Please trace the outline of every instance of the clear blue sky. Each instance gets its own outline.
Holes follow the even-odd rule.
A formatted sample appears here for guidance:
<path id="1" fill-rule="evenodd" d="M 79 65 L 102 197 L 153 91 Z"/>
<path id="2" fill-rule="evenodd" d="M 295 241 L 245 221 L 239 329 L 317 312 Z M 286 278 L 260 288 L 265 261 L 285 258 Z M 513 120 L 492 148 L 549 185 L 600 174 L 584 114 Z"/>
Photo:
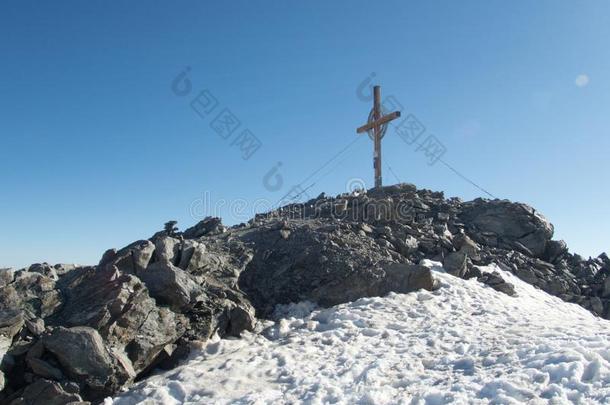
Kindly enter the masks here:
<path id="1" fill-rule="evenodd" d="M 350 179 L 360 178 L 372 187 L 372 143 L 364 136 L 328 165 L 322 165 L 356 138 L 355 128 L 365 122 L 370 106 L 356 96 L 357 86 L 373 71 L 384 95 L 392 94 L 404 105 L 403 116 L 412 112 L 447 149 L 442 159 L 495 196 L 529 203 L 546 215 L 556 226 L 556 237 L 566 239 L 572 250 L 588 256 L 610 250 L 608 163 L 610 116 L 610 3 L 606 1 L 421 1 L 374 2 L 352 1 L 270 2 L 235 1 L 227 2 L 52 2 L 4 1 L 0 7 L 0 213 L 4 229 L 0 234 L 0 266 L 19 266 L 38 261 L 96 263 L 104 250 L 152 235 L 166 220 L 177 219 L 182 229 L 193 224 L 204 214 L 200 203 L 253 202 L 262 198 L 274 201 L 313 173 L 305 186 L 309 195 L 342 193 Z M 404 181 L 466 199 L 486 195 L 439 163 L 429 166 L 424 155 L 390 129 L 383 142 L 385 183 Z M 237 146 L 219 136 L 210 126 L 213 116 L 200 118 L 188 103 L 205 88 L 219 101 L 214 114 L 227 107 L 259 140 L 263 145 L 246 161 Z M 181 98 L 172 92 L 172 80 L 189 65 L 192 93 Z M 278 163 L 284 186 L 276 192 L 263 187 L 263 177 Z M 228 224 L 244 221 L 248 215 L 217 209 Z"/>

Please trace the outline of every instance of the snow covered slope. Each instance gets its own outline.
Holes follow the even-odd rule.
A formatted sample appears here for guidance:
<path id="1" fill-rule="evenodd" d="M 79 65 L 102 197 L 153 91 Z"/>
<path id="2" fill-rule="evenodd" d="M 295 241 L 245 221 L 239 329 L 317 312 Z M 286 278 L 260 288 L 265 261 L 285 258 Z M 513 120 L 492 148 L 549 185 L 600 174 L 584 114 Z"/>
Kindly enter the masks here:
<path id="1" fill-rule="evenodd" d="M 443 273 L 439 267 L 434 267 L 442 288 L 434 292 L 422 291 L 404 295 L 394 294 L 381 298 L 369 298 L 327 309 L 315 310 L 305 303 L 277 309 L 285 316 L 261 335 L 249 334 L 242 339 L 213 341 L 195 353 L 181 367 L 149 378 L 114 400 L 107 399 L 106 404 L 124 405 L 139 403 L 158 404 L 198 403 L 207 404 L 265 404 L 269 403 L 348 404 L 538 403 L 610 403 L 610 322 L 597 318 L 585 309 L 551 296 L 494 267 L 488 267 L 487 271 L 497 270 L 508 281 L 514 284 L 519 297 L 509 297 L 473 280 L 466 281 Z"/>

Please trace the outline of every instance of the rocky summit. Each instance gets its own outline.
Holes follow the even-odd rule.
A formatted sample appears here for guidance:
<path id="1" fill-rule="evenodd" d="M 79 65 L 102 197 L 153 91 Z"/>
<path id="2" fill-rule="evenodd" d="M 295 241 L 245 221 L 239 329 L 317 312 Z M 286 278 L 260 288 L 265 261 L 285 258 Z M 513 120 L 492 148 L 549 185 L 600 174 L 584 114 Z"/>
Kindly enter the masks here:
<path id="1" fill-rule="evenodd" d="M 566 242 L 553 240 L 553 226 L 545 217 L 527 204 L 482 199 L 466 202 L 408 184 L 329 197 L 322 195 L 304 203 L 292 204 L 255 217 L 247 223 L 225 228 L 218 218 L 209 217 L 180 233 L 171 226 L 147 239 L 137 241 L 119 250 L 107 250 L 96 266 L 79 266 L 35 264 L 21 270 L 7 269 L 0 270 L 0 308 L 1 404 L 56 404 L 97 403 L 150 374 L 153 369 L 171 369 L 188 354 L 192 341 L 206 341 L 217 333 L 221 338 L 255 330 L 258 320 L 271 317 L 276 305 L 304 301 L 330 306 L 372 296 L 436 289 L 438 284 L 429 268 L 420 264 L 425 258 L 441 262 L 448 273 L 456 277 L 479 280 L 481 284 L 520 300 L 515 288 L 498 273 L 481 272 L 481 267 L 493 264 L 534 286 L 565 301 L 578 304 L 601 317 L 610 319 L 610 260 L 606 254 L 587 259 L 569 252 Z"/>

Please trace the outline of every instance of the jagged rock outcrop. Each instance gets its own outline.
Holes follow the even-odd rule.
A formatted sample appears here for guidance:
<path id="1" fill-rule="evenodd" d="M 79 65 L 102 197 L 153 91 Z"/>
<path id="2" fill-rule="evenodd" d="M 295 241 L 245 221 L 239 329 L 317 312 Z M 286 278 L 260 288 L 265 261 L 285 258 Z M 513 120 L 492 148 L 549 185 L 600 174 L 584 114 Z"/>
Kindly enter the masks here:
<path id="1" fill-rule="evenodd" d="M 46 321 L 49 325 L 78 326 L 87 326 L 96 329 L 115 352 L 123 352 L 130 363 L 127 367 L 134 369 L 135 373 L 139 373 L 147 368 L 155 357 L 166 345 L 174 342 L 185 331 L 188 321 L 182 314 L 175 313 L 168 308 L 157 305 L 156 301 L 152 298 L 143 282 L 134 275 L 121 273 L 116 266 L 106 267 L 97 267 L 78 268 L 61 279 L 57 284 L 65 299 L 65 304 L 62 310 Z"/>
<path id="2" fill-rule="evenodd" d="M 437 288 L 430 269 L 419 264 L 424 258 L 442 262 L 447 272 L 459 277 L 474 279 L 511 296 L 515 290 L 497 274 L 480 272 L 479 266 L 494 263 L 549 293 L 578 304 L 603 317 L 610 318 L 610 260 L 607 255 L 586 259 L 569 252 L 565 242 L 552 240 L 553 226 L 530 206 L 503 200 L 477 200 L 466 202 L 405 183 L 378 190 L 320 197 L 256 216 L 246 224 L 226 228 L 218 218 L 208 217 L 181 233 L 172 227 L 118 250 L 107 250 L 97 266 L 35 264 L 20 270 L 0 270 L 0 384 L 0 402 L 18 404 L 62 404 L 82 400 L 96 402 L 147 375 L 156 367 L 172 367 L 188 353 L 189 341 L 209 339 L 212 335 L 239 336 L 244 330 L 255 330 L 257 319 L 269 316 L 276 305 L 305 300 L 328 306 L 368 296 Z"/>

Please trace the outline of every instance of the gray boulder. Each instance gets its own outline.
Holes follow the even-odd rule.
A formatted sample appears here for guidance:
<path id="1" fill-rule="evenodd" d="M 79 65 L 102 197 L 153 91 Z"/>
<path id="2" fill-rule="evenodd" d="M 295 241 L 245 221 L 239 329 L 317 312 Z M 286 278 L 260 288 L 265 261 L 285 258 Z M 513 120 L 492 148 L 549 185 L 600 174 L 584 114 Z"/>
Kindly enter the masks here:
<path id="1" fill-rule="evenodd" d="M 6 309 L 1 311 L 0 312 L 0 338 L 3 337 L 10 341 L 20 331 L 23 326 L 25 322 L 24 316 L 22 311 L 18 309 Z"/>
<path id="2" fill-rule="evenodd" d="M 58 280 L 58 275 L 54 267 L 51 266 L 47 263 L 37 263 L 29 266 L 27 269 L 28 272 L 33 272 L 42 274 L 54 280 Z"/>
<path id="3" fill-rule="evenodd" d="M 55 380 L 63 380 L 63 373 L 57 368 L 42 359 L 31 356 L 26 358 L 26 362 L 28 366 L 32 371 L 36 375 L 45 378 Z"/>
<path id="4" fill-rule="evenodd" d="M 610 297 L 610 276 L 609 276 L 605 278 L 602 284 L 601 290 L 601 294 L 600 295 L 605 298 L 606 298 Z"/>
<path id="5" fill-rule="evenodd" d="M 192 306 L 187 307 L 186 313 L 189 318 L 190 326 L 185 336 L 190 339 L 204 340 L 217 333 L 221 336 L 239 336 L 243 330 L 253 330 L 256 322 L 255 312 L 250 300 L 238 285 L 238 279 L 254 255 L 246 245 L 233 237 L 226 241 L 224 236 L 230 236 L 225 234 L 206 240 L 206 244 L 198 243 L 188 264 L 186 272 L 205 293 L 200 295 Z M 185 239 L 185 243 L 191 242 Z"/>
<path id="6" fill-rule="evenodd" d="M 202 294 L 202 290 L 186 272 L 166 261 L 161 261 L 152 264 L 141 274 L 141 278 L 148 288 L 150 295 L 156 299 L 158 303 L 169 306 L 173 311 L 180 311 L 188 307 L 195 302 L 198 296 Z"/>
<path id="7" fill-rule="evenodd" d="M 186 239 L 196 239 L 208 235 L 213 235 L 224 232 L 224 228 L 222 225 L 221 219 L 216 217 L 207 217 L 201 221 L 194 226 L 185 230 L 183 233 L 183 237 Z"/>
<path id="8" fill-rule="evenodd" d="M 456 250 L 461 251 L 471 258 L 475 258 L 479 256 L 478 255 L 480 249 L 478 245 L 467 235 L 463 233 L 460 233 L 455 236 L 452 241 L 454 246 Z"/>
<path id="9" fill-rule="evenodd" d="M 516 294 L 513 284 L 506 282 L 498 272 L 496 271 L 490 273 L 482 273 L 482 275 L 478 277 L 478 281 L 485 284 L 494 289 L 510 296 L 515 296 Z"/>
<path id="10" fill-rule="evenodd" d="M 554 229 L 551 223 L 543 216 L 531 207 L 521 203 L 513 203 L 506 200 L 489 200 L 477 199 L 463 205 L 459 218 L 468 225 L 467 232 L 479 243 L 502 248 L 519 250 L 534 257 L 543 257 L 548 241 L 552 238 Z"/>
<path id="11" fill-rule="evenodd" d="M 308 299 L 319 303 L 324 306 L 331 306 L 346 302 L 354 301 L 362 297 L 383 296 L 391 292 L 402 293 L 407 293 L 421 289 L 434 290 L 436 283 L 429 268 L 417 265 L 400 263 L 392 263 L 384 266 L 381 271 L 378 277 L 365 279 L 364 281 L 358 280 L 357 278 L 340 280 L 321 286 L 313 291 Z"/>
<path id="12" fill-rule="evenodd" d="M 190 326 L 185 335 L 188 339 L 205 340 L 217 333 L 221 336 L 240 336 L 244 330 L 253 331 L 256 324 L 255 310 L 246 297 L 237 290 L 227 287 L 218 281 L 208 277 L 206 293 L 202 300 L 196 302 L 188 312 Z"/>
<path id="13" fill-rule="evenodd" d="M 118 251 L 111 249 L 105 252 L 97 268 L 108 268 L 115 266 L 122 273 L 134 274 L 138 275 L 147 267 L 152 257 L 155 250 L 155 245 L 151 242 L 147 240 L 139 240 L 128 245 Z"/>
<path id="14" fill-rule="evenodd" d="M 602 316 L 604 312 L 604 306 L 602 300 L 598 297 L 590 297 L 586 303 L 585 304 L 593 313 L 599 316 Z"/>
<path id="15" fill-rule="evenodd" d="M 179 257 L 180 250 L 181 244 L 179 239 L 168 236 L 162 236 L 155 240 L 154 244 L 155 248 L 154 255 L 154 262 L 161 262 L 173 264 L 177 264 L 176 262 Z"/>
<path id="16" fill-rule="evenodd" d="M 13 282 L 15 277 L 14 270 L 11 268 L 1 268 L 0 271 L 0 288 L 4 287 Z"/>
<path id="17" fill-rule="evenodd" d="M 193 271 L 205 266 L 207 262 L 206 253 L 206 244 L 193 240 L 188 239 L 183 241 L 181 246 L 180 261 L 178 265 L 182 270 Z"/>
<path id="18" fill-rule="evenodd" d="M 22 311 L 15 309 L 6 309 L 4 310 L 0 310 L 0 366 L 5 361 L 5 357 L 11 346 L 14 338 L 19 332 L 24 324 L 24 320 Z M 0 390 L 4 389 L 5 381 L 3 371 L 5 371 L 3 366 L 3 369 L 0 373 Z"/>
<path id="19" fill-rule="evenodd" d="M 133 269 L 135 274 L 140 274 L 148 265 L 152 257 L 155 250 L 155 245 L 148 241 L 139 241 L 127 247 L 131 252 L 132 263 Z"/>
<path id="20" fill-rule="evenodd" d="M 130 379 L 128 371 L 124 369 L 104 344 L 102 338 L 95 329 L 88 327 L 75 327 L 69 328 L 59 327 L 42 337 L 42 342 L 45 349 L 57 358 L 64 372 L 73 380 L 80 382 L 86 386 L 85 391 L 88 397 L 94 399 L 103 399 L 105 395 L 110 395 Z"/>
<path id="21" fill-rule="evenodd" d="M 286 224 L 276 221 L 251 229 L 235 232 L 233 236 L 255 247 L 254 256 L 239 277 L 239 286 L 248 296 L 257 310 L 257 314 L 264 316 L 272 312 L 275 304 L 312 300 L 325 307 L 367 296 L 385 295 L 390 291 L 408 292 L 425 270 L 393 266 L 401 256 L 393 253 L 388 245 L 379 243 L 367 233 L 354 232 L 348 225 L 329 228 L 324 221 L 312 220 L 307 221 L 295 220 Z M 290 228 L 291 236 L 286 240 L 277 232 L 278 228 Z"/>
<path id="22" fill-rule="evenodd" d="M 568 253 L 568 248 L 566 242 L 562 240 L 557 241 L 555 240 L 550 240 L 547 244 L 546 249 L 544 253 L 543 259 L 550 263 L 555 263 L 562 258 Z"/>
<path id="23" fill-rule="evenodd" d="M 570 285 L 567 280 L 557 277 L 545 276 L 547 277 L 542 277 L 542 282 L 545 284 L 542 284 L 541 288 L 548 293 L 552 295 L 560 295 L 568 293 L 571 291 Z"/>
<path id="24" fill-rule="evenodd" d="M 44 318 L 54 313 L 62 304 L 62 300 L 61 296 L 55 287 L 55 280 L 39 273 L 22 270 L 14 273 L 14 280 L 0 289 L 0 311 L 18 309 L 22 310 L 32 317 L 34 316 Z"/>
<path id="25" fill-rule="evenodd" d="M 378 277 L 365 279 L 364 282 L 356 278 L 341 280 L 326 284 L 312 291 L 311 295 L 307 298 L 324 306 L 331 306 L 346 302 L 354 301 L 362 297 L 383 296 L 391 292 L 402 293 L 407 293 L 421 289 L 434 290 L 436 283 L 429 268 L 423 266 L 400 263 L 392 263 L 383 267 Z"/>
<path id="26" fill-rule="evenodd" d="M 10 405 L 66 405 L 71 404 L 73 405 L 80 404 L 84 405 L 89 403 L 82 402 L 82 398 L 77 394 L 68 392 L 57 382 L 44 379 L 39 379 L 26 387 L 19 397 L 10 402 Z"/>
<path id="27" fill-rule="evenodd" d="M 25 320 L 25 324 L 27 328 L 32 335 L 37 337 L 38 336 L 44 332 L 45 328 L 45 323 L 43 319 L 39 318 L 33 318 L 31 319 L 27 319 Z"/>
<path id="28" fill-rule="evenodd" d="M 399 263 L 393 263 L 384 268 L 387 278 L 379 287 L 381 288 L 373 295 L 384 295 L 390 292 L 403 293 L 407 293 L 422 289 L 429 290 L 433 290 L 437 288 L 437 281 L 435 280 L 429 267 L 418 265 Z"/>
<path id="29" fill-rule="evenodd" d="M 54 270 L 58 277 L 60 277 L 75 269 L 84 266 L 75 265 L 77 264 L 58 263 L 53 266 Z"/>
<path id="30" fill-rule="evenodd" d="M 446 256 L 443 262 L 443 266 L 447 273 L 451 274 L 457 277 L 463 278 L 466 274 L 468 270 L 468 255 L 461 251 L 457 252 L 453 252 Z"/>
<path id="31" fill-rule="evenodd" d="M 419 243 L 417 239 L 411 235 L 406 235 L 405 239 L 398 239 L 393 243 L 397 247 L 401 254 L 408 257 L 418 251 Z"/>

